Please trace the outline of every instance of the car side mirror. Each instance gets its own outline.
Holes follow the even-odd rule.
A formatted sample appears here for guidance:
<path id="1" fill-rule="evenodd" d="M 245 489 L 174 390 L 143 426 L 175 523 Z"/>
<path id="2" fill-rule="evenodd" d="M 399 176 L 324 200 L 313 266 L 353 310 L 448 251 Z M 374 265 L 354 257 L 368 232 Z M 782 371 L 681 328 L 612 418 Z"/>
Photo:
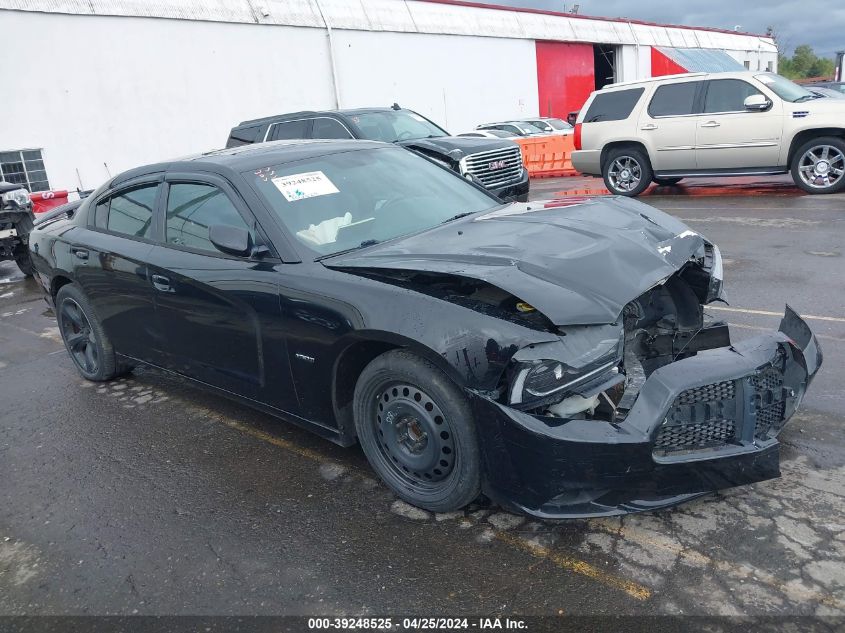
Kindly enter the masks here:
<path id="1" fill-rule="evenodd" d="M 762 94 L 755 94 L 747 97 L 744 101 L 744 106 L 746 110 L 753 111 L 766 111 L 772 106 L 772 102 Z"/>
<path id="2" fill-rule="evenodd" d="M 252 249 L 251 238 L 248 230 L 238 227 L 234 227 L 226 225 L 213 225 L 209 227 L 209 239 L 214 246 L 222 252 L 230 255 L 241 256 L 250 256 Z"/>

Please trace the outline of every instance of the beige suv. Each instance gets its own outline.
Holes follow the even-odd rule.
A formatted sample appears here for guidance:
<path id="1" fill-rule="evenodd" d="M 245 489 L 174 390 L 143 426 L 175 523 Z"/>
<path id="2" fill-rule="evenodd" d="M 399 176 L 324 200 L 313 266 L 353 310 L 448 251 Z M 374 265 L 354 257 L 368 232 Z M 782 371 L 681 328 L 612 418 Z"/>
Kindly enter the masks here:
<path id="1" fill-rule="evenodd" d="M 613 84 L 593 93 L 579 113 L 576 126 L 572 160 L 574 168 L 584 174 L 602 176 L 611 193 L 628 196 L 638 196 L 653 181 L 660 185 L 673 185 L 686 177 L 736 176 L 791 173 L 795 184 L 809 193 L 835 193 L 845 190 L 845 100 L 820 97 L 776 74 L 753 72 L 678 75 L 620 84 Z"/>

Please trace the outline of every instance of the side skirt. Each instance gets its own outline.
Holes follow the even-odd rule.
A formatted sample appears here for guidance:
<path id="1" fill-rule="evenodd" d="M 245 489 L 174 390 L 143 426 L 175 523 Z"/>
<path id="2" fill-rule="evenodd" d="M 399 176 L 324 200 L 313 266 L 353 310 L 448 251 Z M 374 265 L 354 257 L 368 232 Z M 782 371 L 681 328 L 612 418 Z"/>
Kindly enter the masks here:
<path id="1" fill-rule="evenodd" d="M 226 398 L 284 421 L 292 423 L 306 430 L 310 431 L 343 447 L 348 447 L 356 444 L 356 438 L 340 431 L 337 429 L 319 422 L 303 418 L 297 415 L 220 388 L 168 369 L 164 368 L 121 354 L 115 354 L 119 357 L 130 361 L 134 364 L 146 366 L 160 372 L 186 380 L 193 386 Z"/>

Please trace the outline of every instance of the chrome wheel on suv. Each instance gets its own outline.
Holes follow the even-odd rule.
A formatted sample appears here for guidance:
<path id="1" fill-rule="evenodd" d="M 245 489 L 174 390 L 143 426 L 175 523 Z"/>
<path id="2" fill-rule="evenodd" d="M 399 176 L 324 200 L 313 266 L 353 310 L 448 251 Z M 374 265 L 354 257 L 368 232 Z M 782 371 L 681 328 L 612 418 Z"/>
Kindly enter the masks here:
<path id="1" fill-rule="evenodd" d="M 627 196 L 636 196 L 643 192 L 651 183 L 653 175 L 649 162 L 642 152 L 633 148 L 621 148 L 623 149 L 612 150 L 605 161 L 603 169 L 603 176 L 606 187 L 612 194 Z"/>
<path id="2" fill-rule="evenodd" d="M 845 141 L 835 137 L 826 137 L 811 140 L 798 149 L 793 159 L 792 174 L 796 185 L 810 193 L 835 193 L 845 189 Z"/>

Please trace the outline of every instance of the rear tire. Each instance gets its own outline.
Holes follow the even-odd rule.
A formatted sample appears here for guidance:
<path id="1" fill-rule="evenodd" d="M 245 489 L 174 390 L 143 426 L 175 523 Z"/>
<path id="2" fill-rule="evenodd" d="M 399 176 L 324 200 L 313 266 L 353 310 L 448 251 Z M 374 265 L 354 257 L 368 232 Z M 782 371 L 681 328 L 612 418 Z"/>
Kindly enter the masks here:
<path id="1" fill-rule="evenodd" d="M 79 373 L 88 380 L 99 382 L 109 380 L 117 376 L 122 368 L 117 359 L 112 345 L 85 295 L 76 284 L 66 284 L 58 291 L 55 302 L 58 326 L 67 350 Z"/>
<path id="2" fill-rule="evenodd" d="M 640 150 L 633 147 L 621 147 L 610 151 L 602 167 L 602 175 L 607 188 L 612 194 L 630 197 L 638 196 L 652 183 L 653 173 L 648 157 Z"/>
<path id="3" fill-rule="evenodd" d="M 799 147 L 792 160 L 791 173 L 794 183 L 803 190 L 811 194 L 833 194 L 845 190 L 845 140 L 839 137 L 820 137 L 811 140 Z"/>
<path id="4" fill-rule="evenodd" d="M 679 177 L 663 178 L 657 177 L 653 178 L 654 183 L 660 186 L 674 186 L 678 184 L 683 178 Z"/>
<path id="5" fill-rule="evenodd" d="M 362 372 L 356 384 L 353 407 L 356 431 L 363 450 L 372 467 L 385 483 L 401 498 L 411 504 L 431 511 L 442 512 L 458 510 L 476 499 L 480 493 L 481 459 L 475 426 L 467 399 L 458 387 L 438 368 L 427 360 L 403 350 L 394 350 L 377 357 Z"/>

